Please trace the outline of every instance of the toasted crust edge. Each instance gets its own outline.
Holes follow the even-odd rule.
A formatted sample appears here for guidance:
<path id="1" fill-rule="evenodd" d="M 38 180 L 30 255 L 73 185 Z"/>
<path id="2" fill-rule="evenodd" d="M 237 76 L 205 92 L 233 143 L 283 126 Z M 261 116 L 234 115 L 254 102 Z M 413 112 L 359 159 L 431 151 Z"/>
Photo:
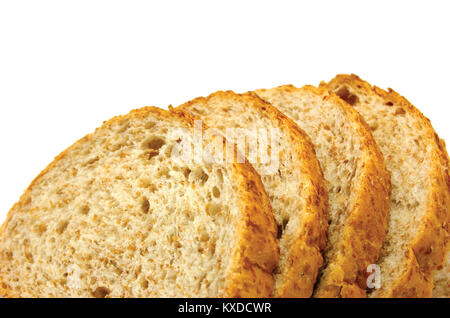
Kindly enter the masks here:
<path id="1" fill-rule="evenodd" d="M 347 85 L 372 95 L 376 95 L 386 100 L 401 106 L 403 110 L 418 120 L 426 130 L 428 142 L 433 148 L 433 158 L 430 173 L 431 184 L 429 193 L 427 210 L 421 227 L 415 239 L 410 243 L 410 247 L 406 252 L 407 257 L 406 266 L 401 274 L 387 291 L 381 293 L 376 297 L 427 297 L 431 296 L 433 280 L 433 272 L 442 267 L 449 243 L 450 203 L 450 179 L 448 169 L 442 167 L 448 167 L 448 157 L 441 141 L 433 128 L 429 119 L 425 116 L 405 98 L 390 88 L 386 91 L 378 87 L 369 84 L 354 74 L 349 75 L 339 74 L 328 83 L 322 82 L 321 86 L 330 90 L 336 86 Z"/>
<path id="2" fill-rule="evenodd" d="M 273 290 L 273 277 L 272 272 L 279 257 L 276 239 L 276 225 L 268 198 L 262 185 L 259 175 L 248 163 L 232 163 L 230 167 L 239 185 L 238 188 L 243 189 L 239 194 L 242 205 L 242 216 L 236 227 L 236 237 L 234 251 L 229 267 L 228 275 L 222 297 L 269 297 Z M 17 202 L 10 210 L 5 221 L 0 228 L 0 236 L 14 213 L 27 199 L 31 190 L 38 180 L 54 167 L 56 163 L 68 155 L 73 149 L 95 137 L 97 133 L 116 123 L 135 118 L 145 117 L 152 113 L 169 120 L 178 119 L 185 122 L 193 128 L 193 117 L 181 112 L 171 110 L 167 111 L 153 106 L 149 106 L 134 110 L 126 115 L 117 116 L 107 121 L 93 133 L 83 137 L 56 157 L 31 183 Z M 0 295 L 9 298 L 15 298 L 22 297 L 8 288 L 8 284 L 0 278 Z M 253 186 L 243 188 L 243 185 L 249 183 Z"/>
<path id="3" fill-rule="evenodd" d="M 265 298 L 273 296 L 274 282 L 273 272 L 279 259 L 279 250 L 276 238 L 277 229 L 271 206 L 263 185 L 259 176 L 252 166 L 248 163 L 235 163 L 233 165 L 237 172 L 236 177 L 241 189 L 245 189 L 241 194 L 241 205 L 244 212 L 244 216 L 241 220 L 237 227 L 237 236 L 235 252 L 228 273 L 228 281 L 224 295 L 227 298 Z"/>
<path id="4" fill-rule="evenodd" d="M 363 146 L 362 157 L 363 167 L 357 183 L 358 187 L 354 195 L 355 201 L 351 206 L 344 229 L 341 236 L 336 257 L 331 260 L 333 269 L 319 279 L 314 292 L 314 297 L 330 298 L 341 297 L 345 298 L 352 297 L 366 297 L 366 269 L 368 265 L 376 262 L 382 246 L 386 233 L 389 216 L 390 176 L 385 165 L 384 158 L 374 140 L 367 125 L 360 115 L 350 106 L 334 94 L 325 89 L 309 85 L 298 88 L 292 85 L 285 85 L 274 88 L 287 92 L 294 91 L 306 91 L 333 103 L 342 110 L 352 124 L 352 129 L 359 137 Z"/>
<path id="5" fill-rule="evenodd" d="M 433 279 L 434 286 L 432 292 L 432 297 L 439 297 L 450 298 L 450 278 L 444 282 L 439 282 L 439 284 L 445 284 L 447 285 L 440 288 L 436 288 L 436 273 Z M 447 179 L 449 183 L 449 189 L 450 187 L 450 167 L 449 163 L 450 161 L 448 153 L 446 149 L 445 141 L 442 139 L 440 139 L 440 149 L 442 150 L 443 154 L 444 161 L 446 161 L 446 165 Z M 450 241 L 447 245 L 446 257 L 444 261 L 444 266 L 438 268 L 438 271 L 445 269 L 446 272 L 450 272 L 450 267 L 448 263 L 448 257 L 450 257 L 449 253 L 450 245 Z"/>
<path id="6" fill-rule="evenodd" d="M 319 269 L 323 262 L 321 253 L 326 246 L 328 223 L 328 197 L 322 171 L 315 155 L 315 151 L 309 136 L 290 119 L 269 103 L 263 100 L 253 92 L 238 94 L 231 91 L 219 91 L 206 97 L 199 97 L 181 105 L 177 108 L 188 112 L 190 107 L 195 103 L 206 102 L 210 99 L 218 96 L 225 99 L 230 97 L 234 98 L 238 97 L 244 99 L 248 107 L 254 107 L 273 121 L 277 126 L 287 131 L 292 141 L 293 149 L 299 158 L 298 167 L 308 178 L 305 182 L 305 187 L 299 195 L 303 196 L 309 204 L 304 206 L 302 213 L 302 227 L 296 230 L 296 238 L 290 249 L 285 268 L 281 269 L 280 283 L 274 293 L 274 297 L 288 298 L 310 297 L 318 274 Z"/>

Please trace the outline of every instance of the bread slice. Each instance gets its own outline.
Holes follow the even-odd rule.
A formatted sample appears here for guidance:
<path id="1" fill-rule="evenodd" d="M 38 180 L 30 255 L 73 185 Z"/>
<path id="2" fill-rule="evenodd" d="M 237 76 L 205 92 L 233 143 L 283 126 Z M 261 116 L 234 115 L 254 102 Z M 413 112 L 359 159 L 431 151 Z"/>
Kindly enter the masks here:
<path id="1" fill-rule="evenodd" d="M 371 85 L 355 75 L 339 75 L 328 83 L 322 83 L 321 86 L 335 92 L 362 115 L 371 128 L 374 137 L 384 155 L 388 169 L 391 173 L 392 190 L 391 203 L 391 213 L 387 236 L 378 264 L 381 268 L 381 288 L 374 291 L 371 297 L 429 297 L 432 291 L 433 272 L 442 266 L 449 240 L 450 202 L 450 181 L 448 169 L 448 159 L 445 155 L 445 148 L 434 131 L 429 120 L 403 97 L 390 89 L 386 91 Z"/>
<path id="2" fill-rule="evenodd" d="M 291 85 L 286 85 L 270 89 L 261 89 L 255 91 L 261 98 L 269 102 L 295 121 L 311 138 L 326 179 L 329 197 L 330 219 L 328 246 L 324 255 L 325 261 L 314 293 L 314 297 L 366 297 L 366 286 L 367 266 L 376 262 L 384 239 L 388 221 L 390 184 L 383 158 L 367 126 L 355 110 L 327 90 L 309 86 L 298 88 Z"/>
<path id="3" fill-rule="evenodd" d="M 9 213 L 0 233 L 0 294 L 9 297 L 269 297 L 273 291 L 273 270 L 278 260 L 277 231 L 269 201 L 259 177 L 250 164 L 233 162 L 219 163 L 190 161 L 174 156 L 182 145 L 189 145 L 192 140 L 193 119 L 184 114 L 147 107 L 113 119 L 66 150 L 37 177 Z"/>
<path id="4" fill-rule="evenodd" d="M 237 94 L 230 91 L 219 91 L 205 98 L 201 97 L 181 105 L 177 108 L 196 116 L 205 121 L 207 125 L 219 129 L 232 143 L 242 141 L 239 137 L 246 136 L 247 140 L 241 148 L 250 157 L 251 152 L 264 145 L 263 137 L 258 141 L 252 141 L 252 131 L 262 134 L 273 129 L 279 132 L 278 152 L 273 148 L 275 139 L 271 134 L 269 149 L 274 155 L 269 163 L 261 156 L 255 157 L 251 162 L 260 175 L 271 202 L 278 226 L 278 234 L 280 250 L 280 262 L 275 272 L 275 297 L 310 297 L 322 260 L 321 252 L 326 245 L 327 217 L 327 194 L 320 166 L 316 158 L 312 144 L 306 134 L 289 119 L 272 106 L 251 93 Z M 239 128 L 234 130 L 229 128 Z"/>

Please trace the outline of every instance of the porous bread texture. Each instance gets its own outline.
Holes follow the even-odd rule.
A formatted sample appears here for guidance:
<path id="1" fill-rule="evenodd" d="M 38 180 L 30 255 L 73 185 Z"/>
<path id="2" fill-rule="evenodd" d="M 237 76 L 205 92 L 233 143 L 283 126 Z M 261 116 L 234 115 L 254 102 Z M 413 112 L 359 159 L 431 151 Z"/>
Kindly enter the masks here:
<path id="1" fill-rule="evenodd" d="M 314 297 L 366 297 L 366 286 L 367 266 L 376 262 L 385 236 L 389 213 L 389 198 L 390 188 L 389 175 L 386 169 L 383 158 L 362 118 L 349 106 L 327 90 L 309 86 L 298 88 L 291 85 L 286 85 L 269 89 L 261 89 L 255 91 L 261 98 L 269 102 L 295 121 L 311 137 L 318 158 L 323 170 L 328 190 L 330 219 L 328 244 L 324 256 L 325 262 L 314 291 Z"/>
<path id="2" fill-rule="evenodd" d="M 280 250 L 280 262 L 275 272 L 275 297 L 310 297 L 322 260 L 321 252 L 326 244 L 327 220 L 327 193 L 319 163 L 316 158 L 313 147 L 307 135 L 290 120 L 271 105 L 263 101 L 253 93 L 237 94 L 231 91 L 219 91 L 205 98 L 201 97 L 186 103 L 177 108 L 200 118 L 209 126 L 220 130 L 230 142 L 237 142 L 239 137 L 243 135 L 245 131 L 233 131 L 226 128 L 244 128 L 250 131 L 254 129 L 279 129 L 280 134 L 279 147 L 279 167 L 274 171 L 267 170 L 267 164 L 259 156 L 257 162 L 251 162 L 257 171 L 261 174 L 262 180 L 270 199 L 278 226 L 278 234 Z M 251 149 L 257 148 L 256 144 L 247 139 L 245 153 L 249 154 Z"/>
<path id="3" fill-rule="evenodd" d="M 391 202 L 391 213 L 387 236 L 378 263 L 381 268 L 381 288 L 372 292 L 370 297 L 427 297 L 431 295 L 434 271 L 442 267 L 449 240 L 450 196 L 450 181 L 448 169 L 448 158 L 445 154 L 445 147 L 434 131 L 429 120 L 403 97 L 390 89 L 386 91 L 371 85 L 355 75 L 338 75 L 328 83 L 322 83 L 321 86 L 335 92 L 344 100 L 354 107 L 363 117 L 371 128 L 374 137 L 384 155 L 388 169 L 391 174 L 392 189 Z"/>
<path id="4" fill-rule="evenodd" d="M 193 120 L 185 114 L 146 107 L 108 121 L 93 134 L 86 136 L 61 154 L 35 179 L 16 205 L 10 211 L 0 233 L 0 294 L 7 297 L 269 297 L 273 289 L 273 271 L 278 259 L 276 227 L 268 198 L 257 174 L 248 163 L 213 164 L 173 160 L 172 151 L 181 141 L 180 136 L 171 132 L 178 127 L 187 129 L 183 142 L 190 142 Z"/>

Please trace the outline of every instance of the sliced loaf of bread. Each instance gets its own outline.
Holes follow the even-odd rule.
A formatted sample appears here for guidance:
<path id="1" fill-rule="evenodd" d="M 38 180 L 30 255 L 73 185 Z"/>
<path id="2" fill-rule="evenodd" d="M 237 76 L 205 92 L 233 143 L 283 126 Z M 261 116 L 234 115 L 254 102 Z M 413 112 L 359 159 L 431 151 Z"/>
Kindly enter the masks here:
<path id="1" fill-rule="evenodd" d="M 0 294 L 9 297 L 269 297 L 273 292 L 273 270 L 278 262 L 277 230 L 269 200 L 258 175 L 249 163 L 227 162 L 222 164 L 205 161 L 197 162 L 173 155 L 180 152 L 179 145 L 192 145 L 193 120 L 185 114 L 147 107 L 113 119 L 66 150 L 37 177 L 9 213 L 0 233 Z"/>
<path id="2" fill-rule="evenodd" d="M 251 162 L 259 173 L 270 199 L 278 226 L 278 234 L 280 250 L 280 262 L 275 272 L 275 297 L 310 297 L 322 260 L 321 252 L 326 245 L 327 217 L 327 194 L 321 170 L 309 138 L 295 123 L 279 112 L 276 108 L 260 99 L 254 93 L 238 94 L 229 91 L 225 92 L 219 91 L 205 98 L 197 98 L 178 107 L 178 109 L 199 117 L 209 126 L 219 130 L 233 143 L 244 144 L 241 148 L 248 158 L 254 157 L 250 154 L 259 153 Z M 271 153 L 270 163 L 258 152 L 268 146 Z M 270 132 L 271 128 L 277 130 L 280 135 L 276 145 Z M 259 138 L 265 134 L 270 135 L 270 143 Z"/>
<path id="3" fill-rule="evenodd" d="M 448 169 L 448 158 L 445 154 L 445 147 L 433 129 L 429 120 L 403 97 L 390 89 L 386 91 L 371 85 L 355 75 L 338 75 L 328 83 L 321 83 L 322 87 L 334 92 L 361 114 L 371 128 L 374 137 L 384 155 L 388 169 L 391 174 L 392 189 L 391 204 L 391 213 L 387 236 L 378 263 L 381 268 L 381 288 L 372 292 L 371 297 L 429 297 L 432 292 L 434 270 L 442 268 L 449 241 L 450 207 L 450 181 Z"/>
<path id="4" fill-rule="evenodd" d="M 383 158 L 366 124 L 354 109 L 327 90 L 309 86 L 298 88 L 291 85 L 286 85 L 270 89 L 262 89 L 255 91 L 262 99 L 269 102 L 295 121 L 311 138 L 324 173 L 328 189 L 330 214 L 329 241 L 324 255 L 325 261 L 314 293 L 314 297 L 366 297 L 367 266 L 376 262 L 385 236 L 389 213 L 389 204 L 390 182 Z"/>

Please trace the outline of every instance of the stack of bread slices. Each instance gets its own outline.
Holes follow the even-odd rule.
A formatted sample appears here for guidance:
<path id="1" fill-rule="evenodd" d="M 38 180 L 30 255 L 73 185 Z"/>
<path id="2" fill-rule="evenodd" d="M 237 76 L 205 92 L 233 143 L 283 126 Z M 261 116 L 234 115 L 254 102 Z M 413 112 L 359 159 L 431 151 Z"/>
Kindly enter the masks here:
<path id="1" fill-rule="evenodd" d="M 338 75 L 329 82 L 299 88 L 289 85 L 239 94 L 231 91 L 220 91 L 165 110 L 155 107 L 145 107 L 112 119 L 64 151 L 36 178 L 9 212 L 0 230 L 0 295 L 4 297 L 217 297 L 450 297 L 450 264 L 447 257 L 449 247 L 450 199 L 449 158 L 444 144 L 422 113 L 396 92 L 372 86 L 355 75 Z"/>

